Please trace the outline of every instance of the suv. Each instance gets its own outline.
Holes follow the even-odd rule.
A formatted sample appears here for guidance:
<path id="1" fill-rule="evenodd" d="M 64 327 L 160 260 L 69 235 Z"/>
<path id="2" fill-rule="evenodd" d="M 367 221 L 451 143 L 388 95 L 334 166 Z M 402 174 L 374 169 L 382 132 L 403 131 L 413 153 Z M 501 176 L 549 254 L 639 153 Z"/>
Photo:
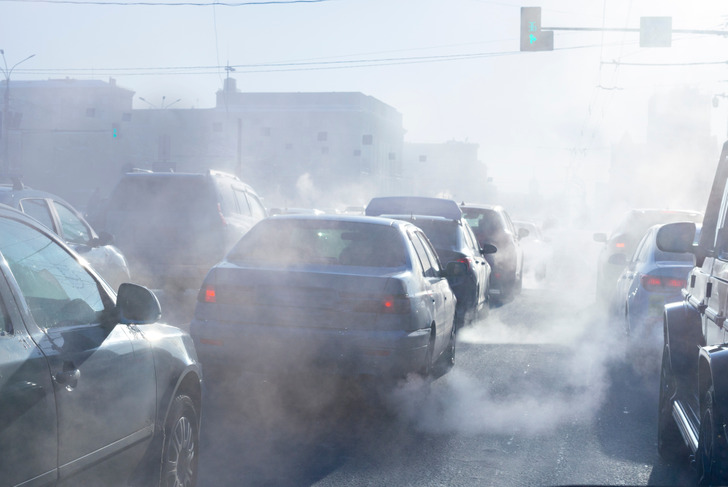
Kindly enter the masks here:
<path id="1" fill-rule="evenodd" d="M 693 455 L 701 485 L 728 485 L 728 438 L 725 433 L 728 419 L 728 348 L 726 342 L 728 303 L 728 191 L 728 141 L 723 147 L 705 212 L 698 244 L 693 244 L 696 228 L 694 222 L 681 222 L 666 224 L 658 231 L 656 242 L 659 249 L 668 252 L 692 252 L 696 258 L 695 266 L 688 275 L 686 287 L 682 290 L 683 300 L 665 305 L 663 316 L 663 342 L 658 415 L 658 451 L 664 459 L 686 461 Z"/>
<path id="2" fill-rule="evenodd" d="M 529 234 L 527 229 L 517 230 L 505 209 L 501 205 L 468 204 L 462 203 L 461 208 L 464 218 L 471 226 L 480 245 L 484 246 L 488 243 L 493 244 L 499 251 L 487 257 L 489 263 L 493 269 L 490 280 L 490 291 L 497 301 L 502 303 L 512 300 L 515 295 L 521 292 L 523 277 L 523 251 L 519 240 Z"/>
<path id="3" fill-rule="evenodd" d="M 86 262 L 49 229 L 19 211 L 0 205 L 0 418 L 0 468 L 2 485 L 194 485 L 196 479 L 201 411 L 201 371 L 191 339 L 180 329 L 158 323 L 162 313 L 156 296 L 148 289 L 129 283 L 122 284 L 117 295 Z"/>
<path id="4" fill-rule="evenodd" d="M 448 281 L 457 299 L 456 314 L 455 319 L 457 328 L 474 321 L 486 314 L 490 306 L 489 297 L 489 287 L 491 268 L 484 255 L 496 252 L 496 247 L 487 244 L 481 248 L 467 222 L 462 218 L 462 214 L 456 202 L 448 199 L 421 197 L 378 197 L 371 200 L 365 211 L 366 216 L 382 216 L 410 222 L 422 229 L 434 247 L 441 262 L 455 261 L 465 263 L 467 267 L 465 274 L 449 276 Z"/>
<path id="5" fill-rule="evenodd" d="M 87 260 L 116 291 L 121 283 L 130 281 L 130 273 L 126 259 L 119 249 L 113 245 L 114 239 L 112 235 L 106 232 L 96 233 L 79 211 L 58 196 L 50 193 L 29 188 L 22 183 L 19 177 L 11 176 L 12 184 L 0 184 L 0 203 L 10 206 L 29 215 L 59 235 L 64 241 Z"/>
<path id="6" fill-rule="evenodd" d="M 198 289 L 207 271 L 225 256 L 228 250 L 258 221 L 268 214 L 254 190 L 231 174 L 215 171 L 197 174 L 189 173 L 159 173 L 146 171 L 128 173 L 118 182 L 107 203 L 105 214 L 105 228 L 116 236 L 118 244 L 129 260 L 134 276 L 152 288 Z"/>

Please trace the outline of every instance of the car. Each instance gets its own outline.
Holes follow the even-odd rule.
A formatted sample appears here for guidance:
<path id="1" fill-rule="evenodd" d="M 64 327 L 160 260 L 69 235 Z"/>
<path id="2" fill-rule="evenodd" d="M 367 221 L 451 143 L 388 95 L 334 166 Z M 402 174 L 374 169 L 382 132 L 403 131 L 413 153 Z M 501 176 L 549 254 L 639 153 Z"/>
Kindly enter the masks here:
<path id="1" fill-rule="evenodd" d="M 206 272 L 258 221 L 268 215 L 256 191 L 232 174 L 212 170 L 205 173 L 183 173 L 136 171 L 127 173 L 119 180 L 108 201 L 105 213 L 105 228 L 116 236 L 117 243 L 129 260 L 133 275 L 143 283 L 155 289 L 161 288 L 176 291 L 189 289 L 198 290 Z"/>
<path id="2" fill-rule="evenodd" d="M 455 298 L 446 277 L 465 272 L 465 264 L 451 261 L 443 268 L 434 249 L 422 230 L 409 223 L 391 219 L 341 215 L 274 215 L 257 223 L 207 275 L 200 290 L 190 329 L 211 390 L 242 374 L 279 375 L 303 370 L 328 377 L 372 378 L 383 385 L 415 374 L 428 377 L 445 374 L 455 362 Z"/>
<path id="3" fill-rule="evenodd" d="M 23 213 L 5 205 L 0 205 L 0 406 L 0 468 L 2 485 L 195 485 L 201 412 L 201 369 L 188 333 L 160 322 L 161 308 L 152 291 L 132 283 L 123 283 L 116 294 L 89 263 L 69 247 L 57 234 Z"/>
<path id="4" fill-rule="evenodd" d="M 364 213 L 369 216 L 383 216 L 408 221 L 421 228 L 429 238 L 435 248 L 441 262 L 458 261 L 464 263 L 467 268 L 467 273 L 450 277 L 450 284 L 457 298 L 456 325 L 458 329 L 486 316 L 490 306 L 490 285 L 491 267 L 485 256 L 496 252 L 496 248 L 488 244 L 482 247 L 478 243 L 469 225 L 462 217 L 462 212 L 455 201 L 443 198 L 400 196 L 372 198 Z"/>
<path id="5" fill-rule="evenodd" d="M 541 281 L 545 279 L 547 275 L 548 264 L 552 256 L 552 251 L 549 240 L 544 236 L 539 226 L 535 222 L 520 220 L 512 220 L 518 234 L 524 235 L 520 240 L 520 244 L 523 250 L 523 271 L 524 275 L 532 275 L 537 281 Z"/>
<path id="6" fill-rule="evenodd" d="M 723 146 L 708 199 L 698 242 L 694 243 L 696 224 L 692 222 L 677 222 L 664 225 L 659 229 L 656 238 L 657 247 L 664 252 L 691 252 L 695 258 L 695 265 L 689 272 L 681 300 L 665 305 L 663 313 L 663 337 L 659 389 L 657 446 L 660 456 L 671 462 L 691 462 L 696 467 L 699 485 L 728 485 L 728 445 L 725 432 L 725 420 L 728 416 L 728 349 L 726 345 L 726 296 L 728 292 L 728 282 L 725 278 L 728 263 L 728 141 Z"/>
<path id="7" fill-rule="evenodd" d="M 490 292 L 496 301 L 503 303 L 511 301 L 522 290 L 524 257 L 520 239 L 528 235 L 527 229 L 517 230 L 508 212 L 500 205 L 472 204 L 463 202 L 460 207 L 464 218 L 471 226 L 480 245 L 492 244 L 497 248 L 497 252 L 486 256 L 492 268 L 490 280 Z"/>
<path id="8" fill-rule="evenodd" d="M 10 176 L 5 180 L 10 182 L 0 184 L 0 203 L 13 207 L 29 215 L 52 230 L 91 264 L 115 290 L 121 283 L 130 281 L 130 272 L 126 258 L 114 244 L 114 237 L 107 232 L 97 233 L 78 210 L 69 203 L 55 194 L 31 188 L 23 184 L 20 176 Z"/>
<path id="9" fill-rule="evenodd" d="M 616 287 L 616 281 L 624 269 L 627 259 L 633 254 L 636 247 L 649 228 L 655 225 L 683 221 L 689 221 L 699 223 L 702 219 L 702 213 L 697 211 L 658 209 L 634 209 L 626 212 L 610 235 L 600 232 L 592 234 L 594 241 L 605 244 L 599 254 L 597 265 L 596 297 L 598 302 L 608 306 L 613 300 Z M 621 253 L 622 257 L 618 257 Z"/>
<path id="10" fill-rule="evenodd" d="M 656 236 L 662 225 L 655 225 L 649 229 L 637 246 L 631 258 L 625 262 L 625 267 L 616 284 L 616 291 L 611 309 L 615 317 L 623 323 L 626 334 L 646 350 L 659 350 L 662 337 L 662 316 L 664 305 L 682 299 L 681 291 L 687 285 L 687 276 L 694 266 L 695 256 L 688 252 L 679 253 L 662 251 L 657 247 Z M 624 254 L 615 254 L 612 260 L 624 260 Z M 700 228 L 698 224 L 695 239 L 699 238 Z"/>

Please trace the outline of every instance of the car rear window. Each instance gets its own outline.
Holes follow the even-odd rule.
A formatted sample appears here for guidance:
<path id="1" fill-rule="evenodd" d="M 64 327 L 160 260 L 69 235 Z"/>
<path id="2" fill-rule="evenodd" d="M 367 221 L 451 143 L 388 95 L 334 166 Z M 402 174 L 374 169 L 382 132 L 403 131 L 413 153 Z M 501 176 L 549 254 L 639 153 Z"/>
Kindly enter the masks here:
<path id="1" fill-rule="evenodd" d="M 425 234 L 432 244 L 435 249 L 450 249 L 459 248 L 461 244 L 461 240 L 459 225 L 456 221 L 441 219 L 426 219 L 416 218 L 409 221 L 423 230 Z"/>
<path id="2" fill-rule="evenodd" d="M 238 264 L 258 264 L 276 266 L 309 265 L 355 266 L 378 267 L 400 267 L 406 264 L 406 256 L 403 237 L 397 229 L 389 226 L 331 220 L 287 220 L 272 218 L 261 221 L 248 232 L 228 254 L 227 261 Z"/>

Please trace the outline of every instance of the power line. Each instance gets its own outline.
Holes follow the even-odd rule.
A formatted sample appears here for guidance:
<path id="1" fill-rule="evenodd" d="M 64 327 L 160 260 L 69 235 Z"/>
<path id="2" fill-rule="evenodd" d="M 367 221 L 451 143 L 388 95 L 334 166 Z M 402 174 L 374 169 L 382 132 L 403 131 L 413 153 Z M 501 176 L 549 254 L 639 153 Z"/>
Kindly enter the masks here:
<path id="1" fill-rule="evenodd" d="M 42 68 L 18 70 L 19 73 L 41 75 L 77 74 L 143 75 L 172 75 L 215 74 L 228 66 L 244 73 L 254 73 L 341 69 L 417 64 L 466 60 L 504 56 L 523 55 L 521 51 L 499 51 L 497 52 L 483 52 L 428 56 L 398 57 L 306 62 L 242 64 L 195 66 L 157 67 L 93 68 Z M 562 51 L 600 47 L 597 45 L 584 45 L 555 49 L 555 51 Z"/>
<path id="2" fill-rule="evenodd" d="M 287 0 L 269 1 L 227 2 L 216 1 L 206 2 L 165 2 L 155 1 L 137 2 L 115 1 L 104 1 L 64 0 L 0 0 L 2 2 L 42 3 L 55 4 L 89 5 L 102 6 L 200 6 L 204 7 L 215 6 L 238 7 L 243 6 L 268 5 L 307 3 L 322 3 L 337 0 Z"/>

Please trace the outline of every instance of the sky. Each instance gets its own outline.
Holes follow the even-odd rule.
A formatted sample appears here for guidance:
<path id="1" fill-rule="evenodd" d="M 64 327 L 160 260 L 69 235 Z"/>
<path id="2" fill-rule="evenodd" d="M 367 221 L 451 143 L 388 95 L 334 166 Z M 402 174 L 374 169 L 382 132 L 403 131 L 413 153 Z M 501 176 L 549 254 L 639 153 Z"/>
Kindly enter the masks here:
<path id="1" fill-rule="evenodd" d="M 511 187 L 524 186 L 523 175 L 540 179 L 542 188 L 559 185 L 574 175 L 591 181 L 606 177 L 611 145 L 627 134 L 637 142 L 644 140 L 649 96 L 690 87 L 710 96 L 728 93 L 728 39 L 723 36 L 673 32 L 671 48 L 640 48 L 638 32 L 554 30 L 553 52 L 519 52 L 520 7 L 542 6 L 542 27 L 615 29 L 638 28 L 642 16 L 671 16 L 673 29 L 728 30 L 728 11 L 723 0 L 544 0 L 540 3 L 476 0 L 286 0 L 224 2 L 151 0 L 132 2 L 101 0 L 0 1 L 0 44 L 11 80 L 65 78 L 108 80 L 112 76 L 120 86 L 135 91 L 134 107 L 211 108 L 227 73 L 224 66 L 231 66 L 239 90 L 255 92 L 362 92 L 395 107 L 403 116 L 406 142 L 466 141 L 480 145 L 479 156 L 496 182 Z M 719 106 L 711 111 L 713 134 L 721 141 L 728 132 L 728 98 L 719 97 Z"/>

